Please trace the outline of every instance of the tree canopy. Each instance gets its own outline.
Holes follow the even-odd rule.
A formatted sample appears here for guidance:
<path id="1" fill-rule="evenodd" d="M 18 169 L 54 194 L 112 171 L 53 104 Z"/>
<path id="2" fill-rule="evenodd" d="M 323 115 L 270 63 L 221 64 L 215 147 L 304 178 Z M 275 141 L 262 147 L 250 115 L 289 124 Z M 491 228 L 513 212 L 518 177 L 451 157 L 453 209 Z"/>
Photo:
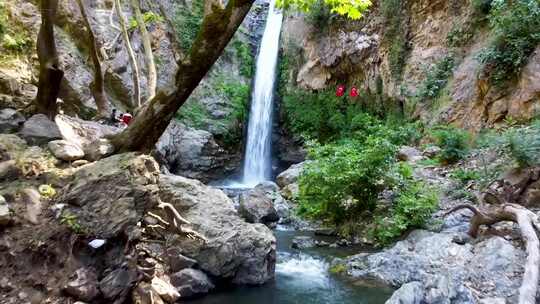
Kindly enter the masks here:
<path id="1" fill-rule="evenodd" d="M 369 8 L 373 3 L 369 0 L 277 0 L 277 6 L 287 9 L 288 8 L 293 8 L 301 10 L 307 12 L 319 1 L 321 1 L 330 8 L 331 12 L 339 14 L 347 17 L 354 20 L 360 19 L 363 15 Z"/>

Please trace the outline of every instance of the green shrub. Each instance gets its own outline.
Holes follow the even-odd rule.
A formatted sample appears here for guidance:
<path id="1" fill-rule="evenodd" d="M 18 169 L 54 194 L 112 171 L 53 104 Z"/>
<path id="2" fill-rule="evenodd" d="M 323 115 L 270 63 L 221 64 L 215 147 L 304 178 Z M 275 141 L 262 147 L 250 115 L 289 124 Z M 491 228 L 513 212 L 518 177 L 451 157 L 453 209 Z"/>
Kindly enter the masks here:
<path id="1" fill-rule="evenodd" d="M 490 26 L 495 35 L 495 39 L 491 46 L 486 49 L 479 54 L 478 58 L 484 65 L 484 72 L 488 75 L 491 82 L 498 86 L 503 86 L 510 80 L 514 79 L 518 74 L 526 63 L 540 41 L 540 4 L 538 0 L 516 0 L 514 1 L 493 1 L 491 4 L 491 12 L 489 16 Z"/>
<path id="2" fill-rule="evenodd" d="M 352 140 L 348 140 L 333 144 L 322 145 L 314 145 L 310 148 L 309 157 L 312 161 L 307 165 L 299 179 L 300 191 L 299 195 L 300 213 L 312 217 L 326 219 L 336 224 L 342 223 L 348 219 L 353 218 L 364 210 L 373 210 L 378 195 L 384 188 L 383 180 L 393 161 L 396 147 L 384 138 L 370 137 L 363 143 Z"/>
<path id="3" fill-rule="evenodd" d="M 513 128 L 506 132 L 508 150 L 511 157 L 515 160 L 519 167 L 527 167 L 540 164 L 540 125 L 533 125 L 532 127 L 526 128 Z"/>
<path id="4" fill-rule="evenodd" d="M 406 231 L 413 228 L 422 228 L 431 215 L 436 209 L 438 204 L 438 194 L 423 183 L 409 179 L 399 191 L 397 197 L 389 214 L 376 216 L 375 221 L 375 227 L 371 233 L 378 244 L 383 245 L 388 244 L 395 239 L 400 236 Z"/>
<path id="5" fill-rule="evenodd" d="M 473 10 L 476 14 L 485 16 L 489 14 L 492 6 L 492 1 L 494 0 L 472 0 L 471 5 L 472 3 Z"/>
<path id="6" fill-rule="evenodd" d="M 470 136 L 468 132 L 456 128 L 450 127 L 442 127 L 435 129 L 432 133 L 436 140 L 438 146 L 442 149 L 438 156 L 441 161 L 445 163 L 452 163 L 457 161 L 463 158 L 467 155 L 469 148 L 469 144 Z"/>
<path id="7" fill-rule="evenodd" d="M 416 96 L 420 101 L 424 101 L 431 100 L 437 98 L 440 94 L 443 88 L 446 87 L 449 78 L 452 74 L 455 63 L 454 59 L 450 54 L 436 63 L 432 68 L 428 70 L 426 74 L 426 78 L 422 84 L 421 84 Z"/>
<path id="8" fill-rule="evenodd" d="M 19 53 L 24 52 L 28 50 L 32 47 L 32 40 L 21 33 L 11 35 L 9 34 L 4 34 L 2 38 L 2 47 L 7 50 L 11 51 L 15 53 Z"/>
<path id="9" fill-rule="evenodd" d="M 178 4 L 174 6 L 175 13 L 172 22 L 174 26 L 177 36 L 182 48 L 187 51 L 191 49 L 192 44 L 194 41 L 201 25 L 204 13 L 204 1 L 191 1 L 191 9 L 183 5 Z"/>
<path id="10" fill-rule="evenodd" d="M 450 176 L 455 179 L 457 180 L 463 185 L 467 184 L 470 181 L 478 180 L 482 177 L 481 176 L 479 172 L 475 170 L 470 170 L 459 168 L 452 172 Z"/>
<path id="11" fill-rule="evenodd" d="M 228 104 L 232 106 L 232 110 L 226 119 L 230 122 L 243 122 L 247 121 L 248 114 L 249 96 L 249 86 L 235 81 L 221 81 L 215 86 L 218 92 L 229 100 Z"/>

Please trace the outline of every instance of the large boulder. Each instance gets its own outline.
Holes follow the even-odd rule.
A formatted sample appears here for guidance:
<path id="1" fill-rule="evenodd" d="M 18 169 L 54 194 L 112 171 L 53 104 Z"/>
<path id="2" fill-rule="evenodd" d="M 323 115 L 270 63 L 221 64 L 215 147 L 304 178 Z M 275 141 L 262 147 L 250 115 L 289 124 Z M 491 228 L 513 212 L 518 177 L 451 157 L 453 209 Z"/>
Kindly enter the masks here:
<path id="1" fill-rule="evenodd" d="M 42 145 L 47 143 L 53 140 L 62 138 L 62 136 L 59 129 L 55 123 L 42 114 L 36 114 L 27 120 L 24 124 L 22 128 L 19 132 L 20 136 L 26 140 L 30 145 Z"/>
<path id="2" fill-rule="evenodd" d="M 178 176 L 170 176 L 162 175 L 160 179 L 160 196 L 163 201 L 173 204 L 183 217 L 192 223 L 193 229 L 205 236 L 209 240 L 205 243 L 187 238 L 179 238 L 171 242 L 171 246 L 178 248 L 182 254 L 197 261 L 200 269 L 213 276 L 231 280 L 234 284 L 263 284 L 274 277 L 276 254 L 276 241 L 271 231 L 264 224 L 250 224 L 241 219 L 235 209 L 232 201 L 220 190 L 205 185 L 198 181 Z"/>
<path id="3" fill-rule="evenodd" d="M 24 116 L 16 110 L 8 108 L 0 109 L 0 133 L 8 133 L 17 132 L 22 126 L 26 120 Z"/>
<path id="4" fill-rule="evenodd" d="M 279 221 L 279 216 L 274 206 L 272 198 L 268 195 L 262 185 L 260 185 L 240 195 L 239 214 L 250 223 L 257 223 L 270 224 Z"/>
<path id="5" fill-rule="evenodd" d="M 198 130 L 188 127 L 181 123 L 173 120 L 159 140 L 156 146 L 156 150 L 157 158 L 168 168 L 170 172 L 190 178 L 194 178 L 206 182 L 220 178 L 233 171 L 238 167 L 239 160 L 227 154 L 216 142 L 212 133 L 202 130 Z"/>
<path id="6" fill-rule="evenodd" d="M 62 160 L 67 161 L 73 161 L 81 159 L 84 157 L 84 151 L 77 145 L 72 143 L 65 140 L 56 140 L 48 143 L 48 147 L 55 157 Z"/>
<path id="7" fill-rule="evenodd" d="M 198 294 L 204 294 L 215 288 L 213 284 L 205 273 L 199 270 L 187 268 L 176 273 L 171 276 L 171 284 L 176 287 L 182 298 L 191 297 Z"/>
<path id="8" fill-rule="evenodd" d="M 390 299 L 385 302 L 385 304 L 421 304 L 424 297 L 424 289 L 422 283 L 418 282 L 411 282 L 403 285 L 396 291 L 395 291 Z"/>
<path id="9" fill-rule="evenodd" d="M 420 303 L 435 304 L 460 303 L 476 303 L 473 293 L 478 292 L 485 297 L 502 297 L 508 299 L 509 303 L 513 301 L 521 282 L 521 276 L 525 259 L 524 252 L 516 248 L 508 241 L 500 237 L 493 237 L 474 244 L 467 243 L 462 245 L 454 242 L 455 233 L 436 233 L 420 230 L 412 232 L 405 240 L 396 243 L 393 247 L 377 253 L 356 255 L 348 258 L 348 274 L 357 279 L 374 279 L 394 287 L 401 287 L 412 282 L 421 282 L 425 294 L 416 293 L 414 286 L 409 285 L 396 296 L 412 298 L 422 297 Z M 474 285 L 474 291 L 469 288 Z"/>
<path id="10" fill-rule="evenodd" d="M 302 163 L 295 164 L 290 167 L 286 170 L 279 174 L 276 179 L 277 184 L 282 188 L 294 183 L 297 183 L 299 177 L 306 163 L 302 161 Z"/>
<path id="11" fill-rule="evenodd" d="M 113 237 L 125 232 L 127 233 L 136 228 L 136 224 L 142 219 L 145 211 L 153 207 L 156 202 L 156 197 L 158 190 L 159 167 L 152 157 L 144 155 L 138 155 L 134 153 L 127 153 L 112 156 L 82 167 L 73 175 L 72 180 L 58 195 L 55 201 L 56 204 L 66 204 L 65 211 L 75 216 L 84 231 L 93 236 L 104 238 Z"/>

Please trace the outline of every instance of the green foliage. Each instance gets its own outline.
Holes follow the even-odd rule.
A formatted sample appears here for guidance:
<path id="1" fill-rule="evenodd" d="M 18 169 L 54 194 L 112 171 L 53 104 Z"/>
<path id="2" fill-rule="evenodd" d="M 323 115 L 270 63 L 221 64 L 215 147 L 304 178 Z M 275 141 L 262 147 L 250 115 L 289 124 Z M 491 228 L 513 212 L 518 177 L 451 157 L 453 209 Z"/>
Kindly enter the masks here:
<path id="1" fill-rule="evenodd" d="M 0 52 L 0 56 L 4 55 L 2 49 L 10 53 L 14 54 L 18 54 L 29 51 L 33 45 L 33 41 L 28 35 L 27 31 L 10 21 L 8 13 L 5 7 L 5 4 L 0 2 L 0 46 L 1 44 Z"/>
<path id="2" fill-rule="evenodd" d="M 189 8 L 183 5 L 175 5 L 174 9 L 175 11 L 174 16 L 172 22 L 174 26 L 177 36 L 179 42 L 184 50 L 190 50 L 193 43 L 201 26 L 204 13 L 204 1 L 192 1 L 191 8 Z"/>
<path id="3" fill-rule="evenodd" d="M 309 150 L 309 157 L 312 161 L 306 166 L 299 180 L 300 190 L 299 196 L 300 208 L 300 213 L 313 217 L 327 219 L 336 224 L 342 223 L 346 220 L 357 215 L 362 211 L 374 209 L 378 194 L 385 188 L 382 181 L 393 162 L 396 147 L 384 138 L 376 137 L 370 137 L 364 142 L 349 140 L 345 140 L 339 143 L 323 145 L 313 144 Z"/>
<path id="4" fill-rule="evenodd" d="M 438 146 L 442 149 L 438 156 L 441 161 L 445 163 L 453 163 L 458 161 L 466 156 L 469 150 L 469 143 L 470 137 L 469 133 L 464 130 L 452 127 L 437 127 L 432 133 L 436 140 Z"/>
<path id="5" fill-rule="evenodd" d="M 360 19 L 363 15 L 369 8 L 373 3 L 369 0 L 322 0 L 324 5 L 328 6 L 331 12 L 336 14 L 345 16 L 353 20 Z M 315 5 L 316 7 L 318 0 L 278 0 L 277 3 L 278 7 L 282 7 L 286 9 L 293 8 L 301 10 L 306 12 L 310 12 Z"/>
<path id="6" fill-rule="evenodd" d="M 480 15 L 484 15 L 484 16 L 488 15 L 491 9 L 493 0 L 472 0 L 471 5 L 472 3 L 473 10 L 476 14 Z"/>
<path id="7" fill-rule="evenodd" d="M 481 174 L 478 171 L 474 170 L 470 170 L 459 168 L 452 172 L 450 176 L 454 179 L 458 180 L 462 185 L 466 185 L 468 182 L 478 180 L 481 178 Z"/>
<path id="8" fill-rule="evenodd" d="M 343 138 L 355 138 L 363 141 L 368 134 L 377 134 L 382 137 L 387 135 L 393 143 L 400 144 L 419 137 L 418 125 L 410 124 L 405 124 L 400 120 L 394 120 L 388 119 L 384 121 L 365 112 L 365 108 L 357 102 L 350 104 L 346 98 L 335 96 L 334 92 L 330 91 L 315 93 L 299 90 L 290 90 L 282 94 L 282 107 L 285 114 L 285 123 L 288 129 L 297 135 L 317 140 L 322 143 L 329 142 Z"/>
<path id="9" fill-rule="evenodd" d="M 185 123 L 191 127 L 196 128 L 204 128 L 208 119 L 209 119 L 209 114 L 206 108 L 199 101 L 195 100 L 190 100 L 184 104 L 180 109 L 177 114 L 177 118 Z"/>
<path id="10" fill-rule="evenodd" d="M 493 0 L 491 4 L 489 19 L 491 28 L 495 35 L 495 39 L 491 46 L 486 49 L 479 54 L 478 58 L 484 65 L 484 72 L 488 75 L 491 82 L 496 85 L 503 86 L 510 80 L 514 79 L 518 74 L 526 63 L 540 41 L 540 2 L 537 0 L 519 0 L 511 1 Z"/>
<path id="11" fill-rule="evenodd" d="M 79 223 L 77 216 L 72 214 L 68 212 L 63 212 L 60 218 L 60 223 L 68 226 L 71 230 L 77 234 L 81 234 L 84 233 L 84 230 Z"/>
<path id="12" fill-rule="evenodd" d="M 473 33 L 471 28 L 467 25 L 463 25 L 459 23 L 455 23 L 450 31 L 447 35 L 446 40 L 448 46 L 453 47 L 461 47 L 466 45 L 470 42 L 473 37 Z"/>
<path id="13" fill-rule="evenodd" d="M 384 41 L 389 47 L 389 63 L 392 76 L 397 80 L 401 80 L 403 72 L 407 59 L 409 51 L 409 46 L 407 36 L 407 31 L 404 27 L 403 0 L 381 0 L 381 11 L 384 18 Z"/>
<path id="14" fill-rule="evenodd" d="M 371 233 L 379 245 L 386 245 L 401 235 L 406 231 L 413 228 L 422 228 L 431 215 L 436 209 L 438 204 L 438 196 L 437 192 L 429 188 L 423 183 L 406 178 L 404 184 L 399 188 L 397 197 L 389 214 L 376 216 L 375 221 L 375 227 Z"/>
<path id="15" fill-rule="evenodd" d="M 148 26 L 155 23 L 162 22 L 165 20 L 162 16 L 150 11 L 147 12 L 143 13 L 143 20 L 146 26 Z M 138 27 L 138 25 L 137 21 L 135 17 L 131 17 L 129 21 L 129 30 L 132 30 Z"/>
<path id="16" fill-rule="evenodd" d="M 515 160 L 519 167 L 528 167 L 540 164 L 540 125 L 536 124 L 528 128 L 513 128 L 506 132 L 508 150 L 511 157 Z"/>
<path id="17" fill-rule="evenodd" d="M 234 40 L 233 45 L 236 51 L 236 55 L 240 61 L 241 65 L 240 66 L 240 74 L 247 78 L 252 78 L 254 69 L 255 68 L 254 63 L 254 57 L 250 49 L 250 45 L 239 40 Z"/>
<path id="18" fill-rule="evenodd" d="M 323 0 L 317 0 L 310 9 L 306 16 L 307 21 L 315 28 L 322 30 L 328 26 L 333 15 L 328 6 L 324 4 Z"/>
<path id="19" fill-rule="evenodd" d="M 216 87 L 219 93 L 227 98 L 229 102 L 233 109 L 231 113 L 228 117 L 229 121 L 242 123 L 247 120 L 248 112 L 249 90 L 249 86 L 241 83 L 230 81 L 223 81 L 218 83 Z"/>
<path id="20" fill-rule="evenodd" d="M 437 98 L 440 94 L 443 88 L 447 85 L 449 77 L 451 76 L 455 63 L 454 59 L 450 54 L 436 63 L 432 68 L 427 71 L 425 80 L 421 84 L 416 96 L 420 101 L 424 101 L 431 100 Z"/>

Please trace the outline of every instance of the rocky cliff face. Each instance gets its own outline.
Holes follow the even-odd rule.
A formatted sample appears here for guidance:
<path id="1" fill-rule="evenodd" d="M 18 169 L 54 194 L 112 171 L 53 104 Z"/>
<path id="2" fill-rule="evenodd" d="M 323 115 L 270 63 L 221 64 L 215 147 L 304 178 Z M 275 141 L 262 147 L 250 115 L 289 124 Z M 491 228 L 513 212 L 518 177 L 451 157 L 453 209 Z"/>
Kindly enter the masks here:
<path id="1" fill-rule="evenodd" d="M 401 2 L 403 7 L 394 12 L 393 19 L 389 21 L 380 7 L 374 6 L 368 16 L 362 21 L 355 22 L 331 19 L 322 27 L 308 20 L 303 15 L 289 14 L 284 24 L 283 47 L 285 56 L 293 58 L 294 67 L 288 78 L 290 83 L 302 88 L 317 90 L 333 87 L 339 83 L 358 86 L 364 94 L 377 95 L 405 107 L 428 122 L 450 122 L 463 127 L 474 130 L 500 123 L 506 118 L 518 120 L 529 120 L 537 114 L 540 103 L 540 87 L 537 80 L 540 72 L 540 45 L 536 49 L 520 72 L 518 79 L 503 90 L 489 83 L 482 71 L 482 65 L 477 58 L 480 51 L 490 45 L 493 35 L 486 21 L 480 21 L 470 2 L 413 0 Z M 430 71 L 451 57 L 451 68 L 444 80 L 442 91 L 434 101 L 411 103 L 412 97 L 418 94 L 426 84 Z M 396 49 L 402 39 L 402 50 Z M 388 36 L 394 30 L 393 37 Z"/>

